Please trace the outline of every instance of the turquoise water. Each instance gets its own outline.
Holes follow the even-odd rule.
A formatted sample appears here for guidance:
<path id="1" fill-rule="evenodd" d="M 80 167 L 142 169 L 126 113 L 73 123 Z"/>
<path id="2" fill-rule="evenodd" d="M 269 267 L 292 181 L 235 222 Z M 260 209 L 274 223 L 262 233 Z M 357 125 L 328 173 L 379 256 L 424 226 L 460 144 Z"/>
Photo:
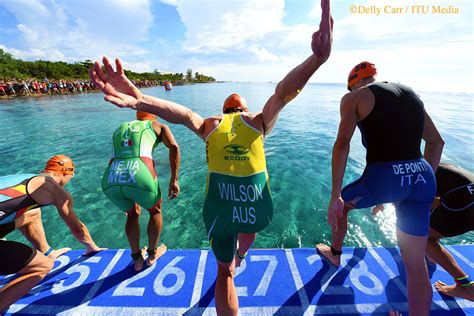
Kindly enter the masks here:
<path id="1" fill-rule="evenodd" d="M 103 194 L 100 187 L 102 174 L 110 158 L 112 133 L 121 122 L 134 119 L 134 111 L 116 108 L 102 100 L 102 93 L 22 99 L 0 100 L 0 176 L 17 173 L 40 172 L 49 157 L 62 152 L 73 159 L 77 167 L 77 174 L 66 187 L 73 195 L 77 214 L 90 230 L 98 245 L 112 248 L 129 248 L 124 231 L 125 217 Z M 317 242 L 328 242 L 330 231 L 326 221 L 326 210 L 331 190 L 331 150 L 336 136 L 339 114 L 339 101 L 346 91 L 343 84 L 309 84 L 298 98 L 288 105 L 281 114 L 275 129 L 265 142 L 267 161 L 275 205 L 275 214 L 272 224 L 257 236 L 256 247 L 311 247 Z M 206 174 L 205 149 L 203 141 L 182 126 L 170 125 L 180 146 L 182 158 L 180 174 L 181 196 L 174 201 L 164 200 L 162 240 L 171 248 L 209 247 L 201 214 Z M 429 93 L 420 92 L 425 105 L 446 141 L 443 160 L 473 170 L 473 94 Z M 236 92 L 246 97 L 252 111 L 259 111 L 276 87 L 275 83 L 218 83 L 174 87 L 173 91 L 164 91 L 161 87 L 144 89 L 145 93 L 171 100 L 188 106 L 204 117 L 219 113 L 223 101 L 229 94 Z M 348 246 L 386 246 L 396 244 L 394 208 L 390 208 L 374 219 L 368 209 L 351 212 L 346 242 Z M 68 246 L 75 248 L 82 247 L 72 236 L 53 207 L 45 207 L 43 214 L 43 221 L 49 242 L 53 247 Z M 357 130 L 352 143 L 344 184 L 353 181 L 363 172 L 365 152 L 360 142 L 360 135 Z M 166 192 L 169 179 L 168 154 L 161 144 L 154 153 L 162 190 Z M 473 243 L 474 237 L 472 233 L 449 239 L 447 243 Z M 146 210 L 141 217 L 142 241 L 146 245 L 146 224 L 148 217 Z M 19 232 L 9 234 L 8 239 L 24 240 Z"/>

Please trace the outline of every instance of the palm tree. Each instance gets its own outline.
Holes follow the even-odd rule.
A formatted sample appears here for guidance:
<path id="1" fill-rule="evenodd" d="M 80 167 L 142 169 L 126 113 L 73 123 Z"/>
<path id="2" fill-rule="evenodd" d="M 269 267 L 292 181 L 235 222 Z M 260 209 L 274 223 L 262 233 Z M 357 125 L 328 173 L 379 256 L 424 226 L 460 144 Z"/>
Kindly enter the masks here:
<path id="1" fill-rule="evenodd" d="M 192 70 L 193 69 L 189 68 L 186 71 L 186 80 L 188 81 L 192 81 L 193 77 Z"/>

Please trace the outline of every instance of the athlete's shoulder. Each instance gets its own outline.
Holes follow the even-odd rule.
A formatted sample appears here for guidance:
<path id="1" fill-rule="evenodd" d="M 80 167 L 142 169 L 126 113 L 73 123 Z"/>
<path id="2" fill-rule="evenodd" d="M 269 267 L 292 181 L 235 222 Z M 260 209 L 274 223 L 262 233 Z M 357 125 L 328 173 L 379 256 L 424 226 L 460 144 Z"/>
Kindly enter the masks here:
<path id="1" fill-rule="evenodd" d="M 206 125 L 207 124 L 215 124 L 217 126 L 221 120 L 222 120 L 224 116 L 223 114 L 218 114 L 220 115 L 211 116 L 207 118 L 204 119 Z"/>
<path id="2" fill-rule="evenodd" d="M 263 121 L 263 117 L 262 112 L 245 112 L 241 115 L 243 116 L 243 120 L 247 123 L 252 127 L 257 130 L 261 133 L 264 134 Z"/>

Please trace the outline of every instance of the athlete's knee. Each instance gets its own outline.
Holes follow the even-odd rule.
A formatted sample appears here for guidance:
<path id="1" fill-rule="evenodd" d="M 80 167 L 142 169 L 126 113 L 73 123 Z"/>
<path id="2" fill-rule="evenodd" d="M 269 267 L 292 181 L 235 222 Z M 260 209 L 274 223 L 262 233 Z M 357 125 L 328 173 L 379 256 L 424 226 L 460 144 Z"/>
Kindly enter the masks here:
<path id="1" fill-rule="evenodd" d="M 135 203 L 133 207 L 126 212 L 129 217 L 138 217 L 140 215 L 141 211 L 141 209 L 139 205 Z"/>
<path id="2" fill-rule="evenodd" d="M 32 260 L 21 270 L 18 273 L 20 274 L 35 273 L 43 277 L 51 271 L 54 265 L 54 261 L 48 257 L 43 255 L 43 254 L 35 250 L 36 253 Z"/>
<path id="3" fill-rule="evenodd" d="M 161 214 L 162 208 L 162 199 L 160 199 L 154 206 L 148 209 L 150 216 L 156 215 L 157 214 Z"/>
<path id="4" fill-rule="evenodd" d="M 29 225 L 34 222 L 36 221 L 40 221 L 41 219 L 41 212 L 40 208 L 37 208 L 26 212 L 22 215 L 19 217 L 15 219 L 15 228 L 20 228 Z"/>
<path id="5" fill-rule="evenodd" d="M 226 278 L 228 277 L 233 278 L 235 273 L 235 269 L 233 264 L 231 263 L 233 262 L 227 263 L 226 263 L 218 261 L 218 276 Z"/>
<path id="6" fill-rule="evenodd" d="M 148 209 L 148 211 L 150 215 L 151 216 L 158 215 L 156 214 L 161 214 L 161 205 L 156 205 L 152 207 L 153 208 Z"/>

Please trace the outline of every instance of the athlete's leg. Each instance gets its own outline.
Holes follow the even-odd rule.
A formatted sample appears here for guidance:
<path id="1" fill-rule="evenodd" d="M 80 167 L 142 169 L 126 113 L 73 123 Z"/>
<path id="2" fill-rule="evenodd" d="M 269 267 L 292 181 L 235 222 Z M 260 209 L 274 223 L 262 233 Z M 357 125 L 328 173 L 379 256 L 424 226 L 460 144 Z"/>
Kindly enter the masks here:
<path id="1" fill-rule="evenodd" d="M 238 249 L 236 250 L 235 263 L 235 267 L 240 267 L 241 262 L 254 242 L 256 237 L 256 233 L 244 234 L 246 233 L 239 233 L 238 236 Z"/>
<path id="2" fill-rule="evenodd" d="M 397 237 L 406 272 L 408 295 L 409 315 L 423 316 L 429 314 L 431 306 L 432 292 L 426 264 L 425 259 L 425 254 L 427 243 L 427 237 L 410 235 L 403 232 L 397 228 Z"/>
<path id="3" fill-rule="evenodd" d="M 237 315 L 238 309 L 238 298 L 236 292 L 234 281 L 235 268 L 233 261 L 228 263 L 217 261 L 218 267 L 217 277 L 215 289 L 215 298 L 217 315 Z"/>
<path id="4" fill-rule="evenodd" d="M 337 219 L 337 229 L 338 230 L 331 228 L 331 247 L 324 244 L 317 244 L 316 247 L 319 253 L 329 260 L 333 264 L 337 267 L 340 265 L 341 257 L 341 253 L 345 236 L 347 232 L 348 220 L 348 212 L 354 208 L 346 203 L 344 209 L 342 217 Z"/>
<path id="5" fill-rule="evenodd" d="M 27 247 L 31 249 L 30 254 L 33 258 L 28 258 L 23 262 L 29 262 L 26 266 L 17 271 L 9 271 L 6 273 L 18 273 L 19 276 L 0 289 L 0 312 L 5 311 L 8 307 L 27 293 L 36 285 L 41 281 L 52 268 L 54 264 L 53 260 L 34 250 L 20 243 L 15 243 L 15 249 L 18 250 L 22 249 L 26 251 Z M 2 242 L 3 244 L 8 242 Z M 32 250 L 35 253 L 31 253 Z"/>
<path id="6" fill-rule="evenodd" d="M 212 249 L 218 265 L 218 269 L 215 290 L 215 294 L 216 310 L 218 315 L 237 315 L 238 307 L 238 299 L 234 283 L 235 266 L 234 261 L 235 251 L 237 243 L 237 234 L 233 235 L 226 235 L 224 234 L 217 237 L 213 236 L 210 241 Z M 223 231 L 217 230 L 218 233 Z"/>
<path id="7" fill-rule="evenodd" d="M 445 237 L 435 230 L 431 228 L 428 240 L 427 250 L 427 254 L 431 260 L 440 265 L 454 278 L 462 278 L 468 276 L 457 263 L 453 256 L 439 243 L 439 239 Z M 438 280 L 435 284 L 436 289 L 444 294 L 451 296 L 464 298 L 469 300 L 474 301 L 474 285 L 467 286 L 463 286 L 456 284 L 448 285 Z"/>
<path id="8" fill-rule="evenodd" d="M 162 244 L 157 249 L 158 241 L 159 241 L 162 229 L 162 206 L 161 201 L 158 204 L 148 210 L 150 215 L 150 218 L 148 224 L 147 231 L 149 243 L 148 248 L 148 257 L 145 263 L 149 266 L 153 265 L 166 251 L 167 249 L 166 245 Z"/>
<path id="9" fill-rule="evenodd" d="M 162 220 L 161 203 L 157 205 L 156 205 L 148 210 L 150 216 L 148 224 L 147 231 L 149 243 L 148 245 L 149 249 L 156 249 L 160 236 L 162 229 Z"/>
<path id="10" fill-rule="evenodd" d="M 23 235 L 35 248 L 43 253 L 48 252 L 51 248 L 46 238 L 44 228 L 42 223 L 41 214 L 41 210 L 42 209 L 39 208 L 28 211 L 21 216 L 15 220 L 15 226 Z M 61 255 L 71 250 L 72 249 L 67 247 L 50 251 L 48 255 L 50 259 L 54 260 Z"/>
<path id="11" fill-rule="evenodd" d="M 430 228 L 427 247 L 427 254 L 432 261 L 440 265 L 454 278 L 458 278 L 463 277 L 467 275 L 460 267 L 457 263 L 453 256 L 439 243 L 439 239 L 443 238 L 443 236 L 432 228 Z"/>
<path id="12" fill-rule="evenodd" d="M 144 258 L 144 250 L 140 250 L 140 227 L 139 222 L 140 210 L 140 206 L 134 203 L 134 206 L 126 212 L 127 217 L 125 229 L 132 253 L 132 257 L 134 261 L 134 270 L 139 271 L 143 268 Z"/>

